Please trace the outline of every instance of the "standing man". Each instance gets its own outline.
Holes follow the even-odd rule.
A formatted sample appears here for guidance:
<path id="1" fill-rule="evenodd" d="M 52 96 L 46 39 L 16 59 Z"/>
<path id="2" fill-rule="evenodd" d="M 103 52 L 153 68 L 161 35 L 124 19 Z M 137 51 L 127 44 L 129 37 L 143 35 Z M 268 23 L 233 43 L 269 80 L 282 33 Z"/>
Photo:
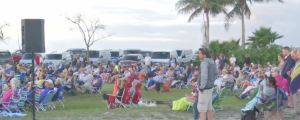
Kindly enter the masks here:
<path id="1" fill-rule="evenodd" d="M 145 58 L 145 65 L 148 67 L 152 66 L 151 65 L 151 58 L 149 54 L 147 53 L 146 57 Z"/>
<path id="2" fill-rule="evenodd" d="M 198 86 L 199 91 L 198 98 L 198 103 L 197 107 L 200 114 L 200 120 L 214 120 L 214 116 L 212 102 L 212 95 L 213 91 L 214 81 L 217 77 L 218 73 L 216 67 L 216 65 L 210 55 L 208 49 L 204 48 L 200 48 L 199 51 L 199 59 L 201 60 L 200 71 L 200 76 L 197 82 L 199 87 Z"/>
<path id="3" fill-rule="evenodd" d="M 282 50 L 282 54 L 284 57 L 285 58 L 283 67 L 281 71 L 281 75 L 286 79 L 287 79 L 289 83 L 290 85 L 291 79 L 290 75 L 291 73 L 291 72 L 295 65 L 295 61 L 290 54 L 290 48 L 288 47 L 284 47 Z M 288 98 L 288 107 L 294 107 L 293 105 L 293 101 L 292 96 L 289 95 Z"/>
<path id="4" fill-rule="evenodd" d="M 294 106 L 296 114 L 299 115 L 300 113 L 300 49 L 293 51 L 292 54 L 293 60 L 294 58 L 297 62 L 294 68 L 292 74 L 291 72 L 291 76 L 290 93 L 292 94 L 293 98 Z"/>

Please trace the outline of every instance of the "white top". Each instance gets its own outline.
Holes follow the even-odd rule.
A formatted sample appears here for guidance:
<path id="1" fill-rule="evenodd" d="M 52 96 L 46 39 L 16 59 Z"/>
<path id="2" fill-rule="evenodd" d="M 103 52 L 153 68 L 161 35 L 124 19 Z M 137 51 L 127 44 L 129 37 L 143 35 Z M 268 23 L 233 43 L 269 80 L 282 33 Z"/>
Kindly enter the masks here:
<path id="1" fill-rule="evenodd" d="M 236 62 L 236 58 L 235 57 L 231 57 L 230 59 L 230 63 L 233 64 L 237 63 Z"/>
<path id="2" fill-rule="evenodd" d="M 151 64 L 151 57 L 150 56 L 146 56 L 145 59 L 145 65 L 150 66 Z"/>

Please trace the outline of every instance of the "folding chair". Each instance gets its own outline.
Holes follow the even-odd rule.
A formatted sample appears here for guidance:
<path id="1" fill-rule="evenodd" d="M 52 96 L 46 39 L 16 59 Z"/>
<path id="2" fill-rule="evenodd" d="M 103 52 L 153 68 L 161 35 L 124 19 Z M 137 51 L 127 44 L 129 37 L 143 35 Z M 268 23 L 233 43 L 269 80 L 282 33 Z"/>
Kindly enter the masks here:
<path id="1" fill-rule="evenodd" d="M 42 109 L 40 110 L 45 111 L 49 109 L 54 110 L 54 109 L 51 104 L 52 103 L 50 103 L 53 97 L 56 92 L 55 90 L 52 90 L 48 92 L 46 96 L 41 102 L 41 103 L 38 104 L 39 109 Z"/>
<path id="2" fill-rule="evenodd" d="M 103 94 L 104 101 L 105 99 L 107 103 L 107 108 L 108 110 L 116 108 L 127 108 L 117 97 L 117 96 L 109 94 Z"/>

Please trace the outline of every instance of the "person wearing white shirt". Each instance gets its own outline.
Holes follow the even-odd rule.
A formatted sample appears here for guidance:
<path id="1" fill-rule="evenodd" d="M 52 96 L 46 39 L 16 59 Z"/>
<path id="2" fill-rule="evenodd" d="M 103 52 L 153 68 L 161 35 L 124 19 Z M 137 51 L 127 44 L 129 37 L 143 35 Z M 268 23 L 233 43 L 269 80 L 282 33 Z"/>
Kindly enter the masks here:
<path id="1" fill-rule="evenodd" d="M 234 66 L 236 63 L 236 58 L 233 54 L 230 59 L 230 64 Z"/>
<path id="2" fill-rule="evenodd" d="M 145 65 L 147 66 L 151 66 L 151 58 L 149 54 L 147 54 L 145 58 Z"/>

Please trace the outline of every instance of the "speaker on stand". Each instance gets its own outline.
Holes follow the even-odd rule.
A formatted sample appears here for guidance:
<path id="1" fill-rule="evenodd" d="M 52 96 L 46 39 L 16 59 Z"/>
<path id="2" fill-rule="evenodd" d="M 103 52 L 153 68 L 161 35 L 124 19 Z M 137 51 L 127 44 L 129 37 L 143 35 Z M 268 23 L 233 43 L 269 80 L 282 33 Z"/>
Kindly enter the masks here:
<path id="1" fill-rule="evenodd" d="M 35 53 L 44 53 L 45 51 L 44 29 L 44 19 L 22 19 L 21 22 L 22 41 L 22 51 L 24 51 L 26 53 L 31 53 L 32 55 L 31 77 L 32 83 L 32 89 L 34 92 L 32 99 L 33 101 L 32 100 L 33 105 L 32 106 L 32 110 L 33 120 L 36 120 L 35 109 L 35 75 L 34 71 L 35 57 Z"/>

